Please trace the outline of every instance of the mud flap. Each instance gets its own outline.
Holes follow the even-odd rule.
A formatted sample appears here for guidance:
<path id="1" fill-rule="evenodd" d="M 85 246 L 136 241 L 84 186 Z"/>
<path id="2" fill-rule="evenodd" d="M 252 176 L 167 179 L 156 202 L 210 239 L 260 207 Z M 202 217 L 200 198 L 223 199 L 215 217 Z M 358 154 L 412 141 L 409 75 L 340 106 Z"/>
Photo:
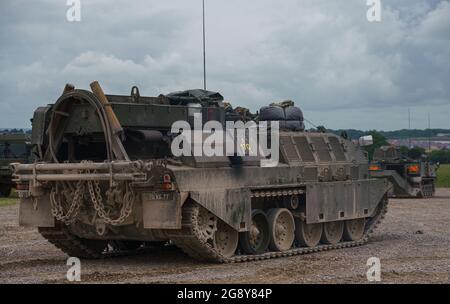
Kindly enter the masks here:
<path id="1" fill-rule="evenodd" d="M 36 198 L 36 202 L 31 198 L 21 198 L 20 202 L 19 211 L 19 225 L 26 227 L 55 227 L 55 221 L 52 215 L 49 195 Z"/>
<path id="2" fill-rule="evenodd" d="M 249 189 L 231 189 L 227 190 L 223 190 L 207 192 L 208 191 L 196 191 L 190 192 L 190 197 L 195 201 L 215 215 L 234 229 L 241 232 L 246 231 L 250 228 L 251 220 L 251 193 Z"/>
<path id="3" fill-rule="evenodd" d="M 182 198 L 186 196 L 174 192 L 161 194 L 152 192 L 150 193 L 143 193 L 142 196 L 143 223 L 145 229 L 181 229 L 182 225 L 181 220 L 181 212 Z"/>

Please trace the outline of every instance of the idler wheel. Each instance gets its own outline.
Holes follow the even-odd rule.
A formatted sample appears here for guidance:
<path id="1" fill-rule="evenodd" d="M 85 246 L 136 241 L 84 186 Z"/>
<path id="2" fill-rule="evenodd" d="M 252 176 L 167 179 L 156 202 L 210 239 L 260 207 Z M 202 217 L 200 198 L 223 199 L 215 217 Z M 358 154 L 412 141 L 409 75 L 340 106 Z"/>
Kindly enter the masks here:
<path id="1" fill-rule="evenodd" d="M 308 224 L 304 221 L 298 218 L 295 218 L 295 228 L 296 226 L 295 235 L 296 240 L 299 246 L 304 247 L 314 247 L 319 244 L 322 234 L 323 228 L 323 224 L 321 223 L 312 224 Z"/>
<path id="2" fill-rule="evenodd" d="M 247 232 L 240 233 L 240 246 L 242 250 L 245 254 L 259 254 L 264 253 L 267 249 L 269 245 L 270 239 L 270 229 L 268 220 L 266 215 L 263 211 L 259 210 L 254 210 L 252 213 L 252 224 L 250 228 Z"/>
<path id="3" fill-rule="evenodd" d="M 362 238 L 363 234 L 364 234 L 365 224 L 365 219 L 363 218 L 361 219 L 357 219 L 349 220 L 345 221 L 343 235 L 344 240 L 347 241 L 356 241 Z"/>
<path id="4" fill-rule="evenodd" d="M 323 229 L 321 240 L 322 243 L 327 244 L 333 245 L 339 243 L 342 238 L 344 229 L 344 222 L 342 221 L 336 221 L 334 222 L 328 222 L 324 224 Z"/>
<path id="5" fill-rule="evenodd" d="M 295 236 L 294 234 L 295 230 L 295 225 L 293 216 L 291 212 L 287 209 L 281 208 L 276 209 L 271 209 L 268 214 L 269 225 L 270 229 L 271 239 L 270 238 L 269 248 L 274 251 L 285 251 L 289 250 L 292 246 Z"/>

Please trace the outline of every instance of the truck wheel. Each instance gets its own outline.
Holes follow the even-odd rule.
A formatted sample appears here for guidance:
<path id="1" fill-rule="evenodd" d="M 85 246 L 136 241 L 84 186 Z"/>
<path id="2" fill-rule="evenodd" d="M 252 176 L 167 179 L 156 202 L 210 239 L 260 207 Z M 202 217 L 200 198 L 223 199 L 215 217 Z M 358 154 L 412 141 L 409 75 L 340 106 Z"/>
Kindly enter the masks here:
<path id="1" fill-rule="evenodd" d="M 304 221 L 298 218 L 295 218 L 295 234 L 296 240 L 301 247 L 315 247 L 320 241 L 322 235 L 323 227 L 323 223 L 312 224 L 308 224 Z"/>
<path id="2" fill-rule="evenodd" d="M 345 241 L 356 241 L 362 238 L 363 234 L 364 234 L 365 224 L 365 219 L 363 218 L 361 219 L 357 219 L 349 220 L 345 221 L 344 227 L 344 231 L 343 236 Z"/>
<path id="3" fill-rule="evenodd" d="M 336 221 L 334 222 L 329 222 L 325 223 L 321 240 L 322 243 L 332 245 L 339 243 L 342 238 L 344 229 L 344 222 L 342 221 Z"/>
<path id="4" fill-rule="evenodd" d="M 291 212 L 287 209 L 281 208 L 276 209 L 271 209 L 268 214 L 269 225 L 270 229 L 271 239 L 269 245 L 269 249 L 276 251 L 284 251 L 289 250 L 292 246 L 295 236 L 295 225 L 293 216 Z"/>
<path id="5" fill-rule="evenodd" d="M 252 224 L 250 228 L 247 232 L 240 233 L 240 246 L 245 254 L 260 254 L 266 251 L 269 245 L 270 239 L 270 229 L 268 220 L 266 215 L 263 211 L 259 210 L 254 210 L 252 213 Z"/>

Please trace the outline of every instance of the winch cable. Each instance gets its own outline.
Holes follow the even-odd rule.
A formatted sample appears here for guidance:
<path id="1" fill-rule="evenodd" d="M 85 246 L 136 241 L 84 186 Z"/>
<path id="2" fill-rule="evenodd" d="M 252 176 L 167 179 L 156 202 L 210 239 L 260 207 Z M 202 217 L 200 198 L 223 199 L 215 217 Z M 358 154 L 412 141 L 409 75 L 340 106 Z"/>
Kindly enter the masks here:
<path id="1" fill-rule="evenodd" d="M 110 125 L 105 110 L 98 99 L 91 93 L 87 91 L 78 90 L 76 91 L 72 91 L 63 95 L 60 100 L 57 101 L 57 107 L 53 110 L 49 126 L 48 139 L 49 137 L 49 152 L 51 157 L 55 163 L 60 163 L 55 153 L 53 144 L 54 142 L 54 135 L 56 128 L 54 120 L 57 109 L 67 100 L 76 96 L 81 98 L 89 103 L 95 110 L 99 118 L 104 134 L 108 161 L 111 162 L 113 157 L 111 152 L 112 138 L 111 126 Z M 78 212 L 79 206 L 81 202 L 78 200 L 73 200 L 68 209 L 69 210 L 65 215 L 62 211 L 61 201 L 57 202 L 56 196 L 53 196 L 52 205 L 54 210 L 57 205 L 59 211 L 53 210 L 55 217 L 64 222 L 68 222 L 74 218 L 70 215 L 76 215 Z M 76 193 L 79 189 L 79 184 L 75 190 L 71 183 L 63 181 L 61 185 L 65 192 L 69 188 L 72 193 Z M 54 186 L 57 187 L 58 183 L 57 181 Z"/>
<path id="2" fill-rule="evenodd" d="M 103 131 L 105 135 L 105 143 L 107 151 L 107 157 L 109 162 L 113 161 L 112 160 L 111 146 L 112 144 L 112 134 L 110 125 L 107 116 L 103 107 L 96 97 L 91 92 L 81 90 L 77 90 L 66 94 L 61 97 L 62 99 L 58 100 L 56 104 L 57 104 L 58 108 L 62 104 L 68 99 L 72 97 L 78 96 L 89 103 L 92 107 L 93 106 L 98 115 Z M 49 125 L 49 130 L 48 134 L 49 140 L 49 145 L 48 149 L 52 158 L 55 163 L 59 163 L 54 150 L 53 142 L 53 138 L 56 128 L 54 125 L 54 118 L 56 113 L 55 109 L 52 113 L 51 119 Z"/>

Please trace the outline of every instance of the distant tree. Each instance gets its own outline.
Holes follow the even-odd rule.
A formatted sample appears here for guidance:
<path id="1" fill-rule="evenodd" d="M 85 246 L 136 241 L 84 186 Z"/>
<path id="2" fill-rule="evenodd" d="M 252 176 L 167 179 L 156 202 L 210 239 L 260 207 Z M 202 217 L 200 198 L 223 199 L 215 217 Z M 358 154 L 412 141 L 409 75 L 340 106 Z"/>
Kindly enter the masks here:
<path id="1" fill-rule="evenodd" d="M 386 139 L 380 132 L 374 130 L 366 133 L 365 135 L 372 135 L 373 139 L 373 145 L 365 147 L 364 149 L 368 152 L 369 158 L 371 160 L 373 159 L 373 155 L 375 150 L 383 146 L 389 145 L 389 144 Z"/>
<path id="2" fill-rule="evenodd" d="M 406 154 L 407 156 L 410 150 L 407 146 L 400 146 L 400 152 L 401 154 L 406 156 Z"/>
<path id="3" fill-rule="evenodd" d="M 449 150 L 443 149 L 445 150 L 440 150 L 432 151 L 429 156 L 429 160 L 435 163 L 448 164 L 450 163 L 450 150 Z"/>
<path id="4" fill-rule="evenodd" d="M 410 148 L 407 154 L 408 157 L 414 159 L 421 159 L 423 155 L 426 155 L 426 152 L 424 148 L 418 147 L 413 147 L 411 150 Z"/>

